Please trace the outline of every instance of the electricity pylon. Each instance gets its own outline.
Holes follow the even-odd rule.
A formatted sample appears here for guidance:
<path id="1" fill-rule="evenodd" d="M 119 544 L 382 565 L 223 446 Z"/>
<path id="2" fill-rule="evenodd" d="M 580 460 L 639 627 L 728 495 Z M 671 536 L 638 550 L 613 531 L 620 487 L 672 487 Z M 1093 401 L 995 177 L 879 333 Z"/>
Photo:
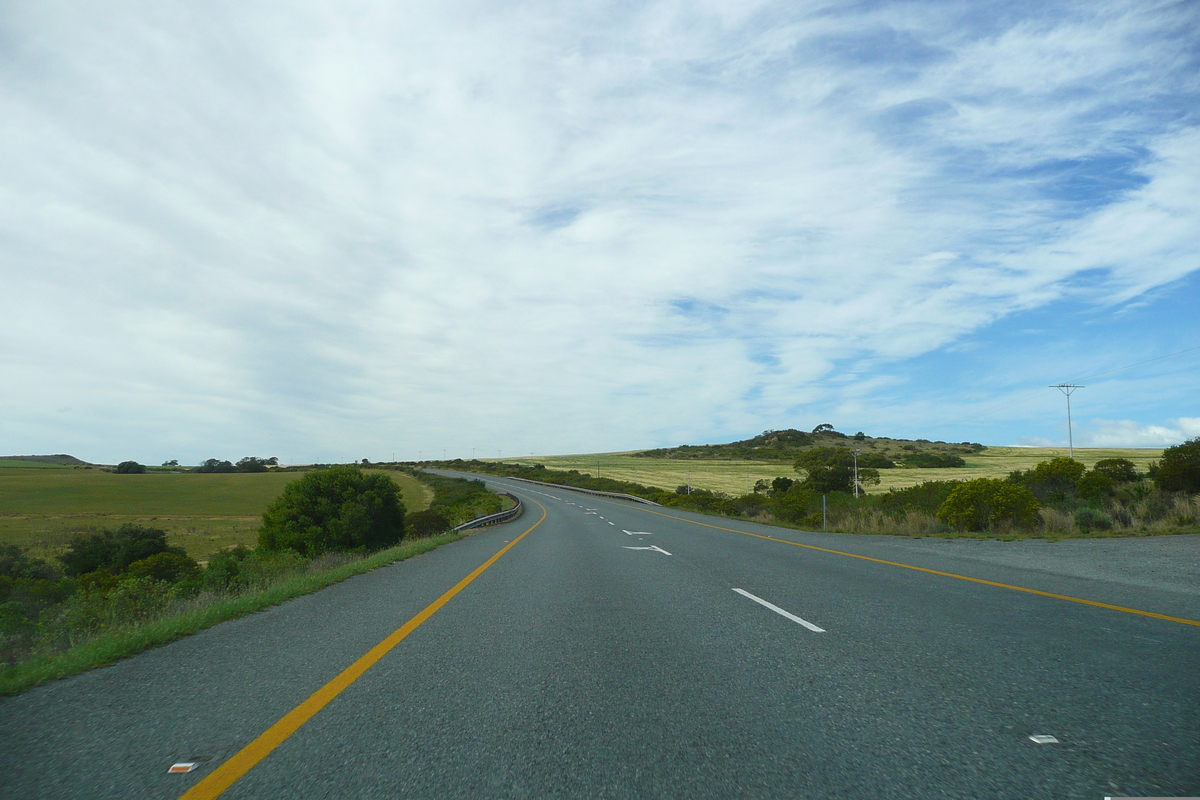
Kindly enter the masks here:
<path id="1" fill-rule="evenodd" d="M 1069 454 L 1073 460 L 1073 440 L 1071 414 L 1070 400 L 1070 396 L 1073 391 L 1080 388 L 1086 388 L 1085 386 L 1061 383 L 1048 388 L 1058 388 L 1066 396 L 1067 402 L 1068 429 L 1069 441 Z"/>

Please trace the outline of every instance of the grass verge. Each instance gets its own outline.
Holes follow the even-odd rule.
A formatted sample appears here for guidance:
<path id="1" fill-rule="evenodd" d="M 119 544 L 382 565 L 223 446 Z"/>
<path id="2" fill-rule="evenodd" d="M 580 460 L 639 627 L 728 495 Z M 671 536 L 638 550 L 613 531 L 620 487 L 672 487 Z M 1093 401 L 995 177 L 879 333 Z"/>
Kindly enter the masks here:
<path id="1" fill-rule="evenodd" d="M 191 607 L 154 620 L 111 631 L 59 653 L 36 655 L 26 661 L 0 669 L 0 697 L 16 694 L 40 684 L 78 674 L 171 642 L 222 622 L 262 610 L 296 597 L 314 592 L 351 577 L 427 552 L 440 546 L 463 538 L 461 534 L 447 533 L 402 544 L 332 568 L 282 579 L 273 585 L 254 591 L 233 595 L 208 595 L 182 602 Z"/>

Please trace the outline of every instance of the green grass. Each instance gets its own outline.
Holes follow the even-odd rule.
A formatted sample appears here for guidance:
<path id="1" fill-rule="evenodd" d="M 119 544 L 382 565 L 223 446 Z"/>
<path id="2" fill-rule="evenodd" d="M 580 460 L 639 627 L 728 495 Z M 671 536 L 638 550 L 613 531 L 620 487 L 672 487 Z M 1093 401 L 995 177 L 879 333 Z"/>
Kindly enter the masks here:
<path id="1" fill-rule="evenodd" d="M 694 487 L 736 495 L 746 494 L 760 478 L 768 480 L 778 476 L 797 478 L 797 474 L 788 464 L 754 461 L 640 458 L 624 453 L 544 456 L 500 459 L 507 462 L 540 463 L 551 469 L 575 470 L 595 476 L 599 460 L 600 476 L 631 481 L 672 491 L 678 486 L 688 483 Z M 967 467 L 947 469 L 917 469 L 901 468 L 880 470 L 881 485 L 868 488 L 873 493 L 916 485 L 928 480 L 962 480 L 980 477 L 1002 478 L 1015 469 L 1027 469 L 1042 461 L 1067 454 L 1066 449 L 1043 448 L 990 447 L 983 452 L 964 456 Z M 1075 458 L 1089 467 L 1103 458 L 1126 458 L 1134 462 L 1140 471 L 1145 471 L 1149 462 L 1160 459 L 1161 449 L 1087 449 L 1075 448 Z"/>
<path id="2" fill-rule="evenodd" d="M 448 533 L 439 536 L 408 542 L 334 568 L 287 579 L 262 591 L 195 602 L 198 607 L 138 626 L 112 631 L 58 654 L 38 656 L 19 664 L 0 669 L 0 696 L 12 695 L 43 683 L 81 673 L 171 642 L 219 623 L 273 606 L 295 597 L 314 592 L 345 579 L 417 555 L 462 538 L 460 534 Z"/>
<path id="3" fill-rule="evenodd" d="M 0 469 L 71 469 L 71 467 L 59 464 L 3 458 L 0 458 Z"/>
<path id="4" fill-rule="evenodd" d="M 132 522 L 165 529 L 170 544 L 183 547 L 193 558 L 204 562 L 214 553 L 236 544 L 255 545 L 261 514 L 286 484 L 301 477 L 304 473 L 286 472 L 218 474 L 154 473 L 139 475 L 119 475 L 98 470 L 43 468 L 0 470 L 0 543 L 21 545 L 35 557 L 50 558 L 63 553 L 71 537 Z M 406 507 L 411 513 L 428 507 L 432 491 L 411 476 L 395 472 L 387 472 L 400 486 Z"/>

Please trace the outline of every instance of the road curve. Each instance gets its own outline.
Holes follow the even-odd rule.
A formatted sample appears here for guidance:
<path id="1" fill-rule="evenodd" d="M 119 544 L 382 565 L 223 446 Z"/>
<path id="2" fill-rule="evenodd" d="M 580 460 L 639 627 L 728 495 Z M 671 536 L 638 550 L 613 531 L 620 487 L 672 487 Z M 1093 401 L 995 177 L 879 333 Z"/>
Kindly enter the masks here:
<path id="1" fill-rule="evenodd" d="M 99 670 L 0 701 L 0 797 L 196 798 L 548 797 L 1081 798 L 1200 795 L 1200 628 L 1194 595 L 909 550 L 869 537 L 805 534 L 489 478 L 488 483 L 523 496 L 526 515 L 451 545 Z M 408 633 L 355 678 L 326 690 L 325 705 L 265 751 L 248 746 L 408 622 Z M 238 763 L 247 768 L 219 795 L 214 778 Z M 167 774 L 170 765 L 187 759 L 201 764 L 193 773 Z M 458 585 L 458 591 L 431 614 L 420 614 Z M 511 545 L 467 585 L 460 582 Z"/>

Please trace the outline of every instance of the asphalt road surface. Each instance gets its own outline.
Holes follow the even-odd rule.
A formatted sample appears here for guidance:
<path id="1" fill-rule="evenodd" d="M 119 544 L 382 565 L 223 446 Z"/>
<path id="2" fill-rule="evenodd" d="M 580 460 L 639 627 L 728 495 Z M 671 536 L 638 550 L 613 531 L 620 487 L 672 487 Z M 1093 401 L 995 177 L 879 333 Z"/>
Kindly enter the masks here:
<path id="1" fill-rule="evenodd" d="M 801 533 L 489 478 L 526 499 L 523 517 L 426 554 L 104 668 L 0 701 L 0 797 L 17 798 L 451 798 L 484 797 L 1079 798 L 1200 795 L 1200 634 L 1197 587 L 1124 582 L 964 557 L 960 550 L 904 549 L 906 540 Z M 181 760 L 200 764 L 187 774 L 167 774 Z"/>

